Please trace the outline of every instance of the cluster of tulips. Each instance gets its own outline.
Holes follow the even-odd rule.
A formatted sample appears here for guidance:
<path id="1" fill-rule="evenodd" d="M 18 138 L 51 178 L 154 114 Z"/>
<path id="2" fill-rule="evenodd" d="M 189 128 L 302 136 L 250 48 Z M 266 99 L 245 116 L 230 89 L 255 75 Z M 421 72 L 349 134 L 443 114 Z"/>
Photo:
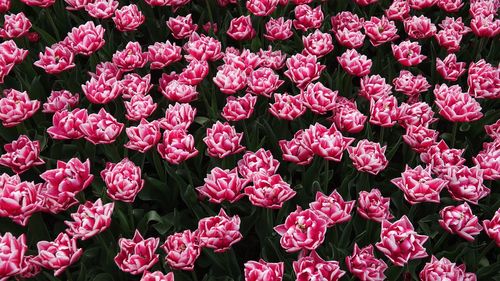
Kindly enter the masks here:
<path id="1" fill-rule="evenodd" d="M 112 260 L 112 280 L 170 281 L 177 280 L 220 280 L 220 276 L 251 281 L 312 280 L 342 280 L 352 277 L 361 280 L 494 280 L 499 271 L 500 215 L 498 184 L 500 177 L 500 85 L 498 0 L 361 0 L 343 1 L 297 0 L 213 0 L 202 2 L 186 0 L 145 0 L 133 5 L 114 0 L 56 0 L 0 0 L 0 13 L 6 14 L 0 28 L 0 82 L 4 91 L 0 98 L 0 170 L 0 280 L 42 279 L 49 269 L 58 280 L 69 280 L 84 273 L 85 245 L 100 244 L 103 258 Z M 190 222 L 174 224 L 160 233 L 148 228 L 149 221 L 137 224 L 138 209 L 164 217 L 176 216 L 180 207 Z M 440 249 L 446 239 L 451 244 L 468 243 L 481 255 L 473 264 Z M 158 184 L 174 199 L 185 201 L 174 207 L 146 203 L 161 195 Z M 439 235 L 416 219 L 416 208 L 421 208 L 427 220 L 444 234 Z M 257 248 L 245 254 L 237 245 L 257 238 Z M 32 235 L 41 223 L 49 232 L 45 239 Z M 73 148 L 66 159 L 52 157 L 67 147 Z M 221 275 L 209 267 L 216 265 L 228 270 Z M 167 40 L 159 42 L 154 35 L 159 29 Z M 62 33 L 58 20 L 70 23 Z M 148 189 L 152 196 L 140 195 Z M 193 191 L 194 199 L 185 199 Z"/>

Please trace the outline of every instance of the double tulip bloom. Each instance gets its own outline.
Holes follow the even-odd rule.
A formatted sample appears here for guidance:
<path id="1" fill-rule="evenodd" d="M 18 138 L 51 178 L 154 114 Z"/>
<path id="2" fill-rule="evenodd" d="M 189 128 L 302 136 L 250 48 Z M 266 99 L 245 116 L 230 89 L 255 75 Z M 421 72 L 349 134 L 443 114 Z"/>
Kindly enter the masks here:
<path id="1" fill-rule="evenodd" d="M 159 243 L 159 238 L 150 238 L 144 239 L 142 235 L 136 230 L 132 239 L 120 238 L 118 242 L 121 251 L 115 256 L 114 260 L 117 266 L 123 271 L 135 275 L 141 274 L 152 267 L 159 259 L 159 255 L 155 253 Z"/>
<path id="2" fill-rule="evenodd" d="M 392 223 L 386 220 L 383 221 L 381 227 L 381 232 L 380 237 L 381 241 L 376 243 L 377 249 L 383 253 L 395 266 L 404 266 L 410 260 L 423 258 L 428 256 L 423 244 L 428 240 L 429 236 L 421 235 L 414 231 L 414 228 L 409 219 L 405 215 L 402 218 Z"/>
<path id="3" fill-rule="evenodd" d="M 102 170 L 100 174 L 106 185 L 107 191 L 106 189 L 107 195 L 113 199 L 129 203 L 134 202 L 136 196 L 142 189 L 144 185 L 144 181 L 141 174 L 141 168 L 137 166 L 129 159 L 126 158 L 117 163 L 107 162 L 104 170 Z"/>
<path id="4" fill-rule="evenodd" d="M 281 237 L 280 242 L 282 247 L 288 252 L 296 252 L 302 250 L 314 250 L 322 244 L 324 240 L 328 222 L 324 217 L 324 215 L 320 215 L 311 209 L 302 210 L 298 205 L 296 211 L 289 214 L 284 223 L 275 227 L 274 229 Z"/>
<path id="5" fill-rule="evenodd" d="M 10 168 L 14 173 L 19 174 L 24 172 L 32 167 L 37 165 L 41 165 L 46 162 L 40 158 L 40 143 L 38 140 L 32 141 L 25 135 L 21 135 L 18 139 L 4 145 L 5 153 L 0 156 L 0 165 Z"/>
<path id="6" fill-rule="evenodd" d="M 198 223 L 198 235 L 200 246 L 203 247 L 214 249 L 215 252 L 219 253 L 227 251 L 233 244 L 241 240 L 243 237 L 240 231 L 240 225 L 241 221 L 238 215 L 235 215 L 231 217 L 227 215 L 225 211 L 221 209 L 218 215 L 201 219 Z"/>

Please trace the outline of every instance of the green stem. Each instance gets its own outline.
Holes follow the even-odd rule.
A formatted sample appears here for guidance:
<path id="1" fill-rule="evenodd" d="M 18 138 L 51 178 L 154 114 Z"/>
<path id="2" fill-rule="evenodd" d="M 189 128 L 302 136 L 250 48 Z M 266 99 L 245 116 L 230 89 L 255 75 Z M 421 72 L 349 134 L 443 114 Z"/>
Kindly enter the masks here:
<path id="1" fill-rule="evenodd" d="M 379 141 L 382 146 L 384 141 L 385 128 L 386 127 L 381 127 Z"/>
<path id="2" fill-rule="evenodd" d="M 210 5 L 208 0 L 205 0 L 206 8 L 207 8 L 210 21 L 211 23 L 215 22 L 213 20 L 213 16 Z M 210 29 L 211 31 L 214 29 Z"/>
<path id="3" fill-rule="evenodd" d="M 457 132 L 458 124 L 456 121 L 453 125 L 452 131 L 452 135 L 451 146 L 453 149 L 455 146 Z"/>
<path id="4" fill-rule="evenodd" d="M 445 232 L 436 243 L 433 247 L 433 250 L 438 249 L 444 241 L 445 241 L 449 234 L 447 233 L 449 232 Z"/>
<path id="5" fill-rule="evenodd" d="M 496 247 L 496 243 L 493 239 L 483 250 L 480 254 L 477 260 L 480 261 L 489 251 L 495 247 Z"/>
<path id="6" fill-rule="evenodd" d="M 273 209 L 267 208 L 265 209 L 266 217 L 266 221 L 269 228 L 270 226 L 271 230 L 274 226 L 274 220 L 273 213 Z"/>
<path id="7" fill-rule="evenodd" d="M 324 161 L 325 161 L 325 179 L 324 187 L 322 189 L 323 192 L 326 193 L 328 192 L 329 180 L 329 160 L 325 159 Z"/>

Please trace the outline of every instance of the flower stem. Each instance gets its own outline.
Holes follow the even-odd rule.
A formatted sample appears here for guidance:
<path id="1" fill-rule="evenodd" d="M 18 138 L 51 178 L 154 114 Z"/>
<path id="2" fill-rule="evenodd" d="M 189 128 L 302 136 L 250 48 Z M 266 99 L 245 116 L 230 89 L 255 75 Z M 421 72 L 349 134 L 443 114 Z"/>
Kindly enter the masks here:
<path id="1" fill-rule="evenodd" d="M 452 136 L 451 145 L 452 149 L 455 145 L 457 132 L 458 124 L 456 121 L 453 125 L 452 132 Z"/>
<path id="2" fill-rule="evenodd" d="M 327 193 L 328 192 L 329 180 L 329 160 L 325 159 L 324 158 L 325 163 L 324 168 L 325 166 L 325 172 L 324 170 L 325 176 L 325 181 L 324 185 L 323 192 Z"/>

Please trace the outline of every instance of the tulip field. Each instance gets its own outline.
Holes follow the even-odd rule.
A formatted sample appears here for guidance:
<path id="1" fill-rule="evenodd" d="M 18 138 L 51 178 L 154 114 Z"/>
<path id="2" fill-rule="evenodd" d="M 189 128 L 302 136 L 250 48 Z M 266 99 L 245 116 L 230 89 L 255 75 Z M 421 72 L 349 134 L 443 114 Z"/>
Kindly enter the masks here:
<path id="1" fill-rule="evenodd" d="M 24 0 L 0 0 L 0 280 L 95 281 L 324 281 L 347 280 L 500 281 L 500 0 Z"/>

